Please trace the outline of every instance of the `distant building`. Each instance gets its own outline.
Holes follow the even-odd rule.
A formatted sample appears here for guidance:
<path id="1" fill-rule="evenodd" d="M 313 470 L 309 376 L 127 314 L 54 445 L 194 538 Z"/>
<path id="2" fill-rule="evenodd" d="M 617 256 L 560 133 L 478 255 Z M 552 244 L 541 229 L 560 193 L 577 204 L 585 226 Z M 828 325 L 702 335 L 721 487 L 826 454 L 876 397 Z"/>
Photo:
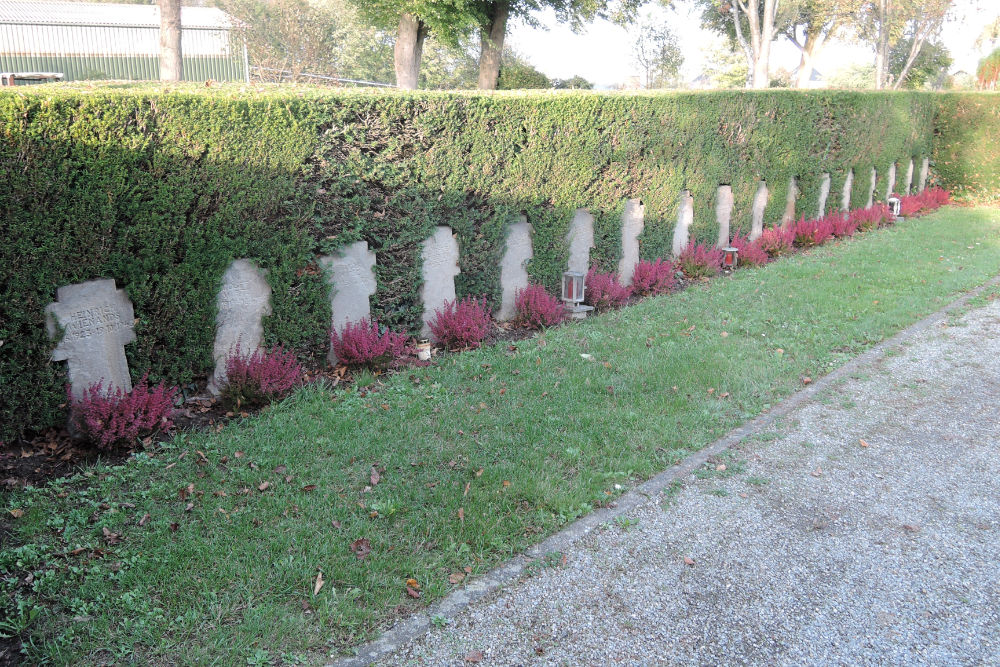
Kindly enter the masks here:
<path id="1" fill-rule="evenodd" d="M 133 80 L 159 80 L 160 7 L 151 5 L 0 0 L 0 73 L 50 72 L 63 74 L 63 81 L 95 79 Z M 245 47 L 234 21 L 222 10 L 205 7 L 183 7 L 181 12 L 183 71 L 184 81 L 247 81 L 249 72 Z"/>

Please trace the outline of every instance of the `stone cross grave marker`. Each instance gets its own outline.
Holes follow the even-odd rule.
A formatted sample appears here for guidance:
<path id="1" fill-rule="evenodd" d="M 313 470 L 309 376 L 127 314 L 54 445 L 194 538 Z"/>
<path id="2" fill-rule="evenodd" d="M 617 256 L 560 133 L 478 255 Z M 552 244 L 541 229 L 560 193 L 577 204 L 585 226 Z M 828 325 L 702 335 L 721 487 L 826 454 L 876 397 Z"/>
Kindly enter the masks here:
<path id="1" fill-rule="evenodd" d="M 271 314 L 271 288 L 265 279 L 266 271 L 262 271 L 251 261 L 244 259 L 235 259 L 222 277 L 222 285 L 217 298 L 216 331 L 213 352 L 215 367 L 213 375 L 208 384 L 208 391 L 217 396 L 226 380 L 226 359 L 238 348 L 241 355 L 253 354 L 260 347 L 263 339 L 263 317 Z"/>
<path id="2" fill-rule="evenodd" d="M 135 341 L 133 306 L 123 289 L 117 289 L 114 279 L 101 279 L 60 287 L 57 291 L 57 301 L 46 307 L 46 325 L 49 337 L 57 339 L 60 327 L 63 334 L 51 356 L 53 361 L 67 361 L 71 395 L 78 400 L 89 386 L 101 383 L 104 391 L 122 390 L 128 393 L 132 387 L 124 346 Z"/>
<path id="3" fill-rule="evenodd" d="M 631 285 L 635 268 L 640 259 L 639 237 L 644 228 L 644 207 L 640 199 L 628 199 L 626 203 L 622 218 L 621 238 L 622 242 L 622 256 L 619 263 L 619 282 L 623 285 Z"/>
<path id="4" fill-rule="evenodd" d="M 454 302 L 456 298 L 455 285 L 455 277 L 460 273 L 459 264 L 459 247 L 451 228 L 447 226 L 437 226 L 432 236 L 423 242 L 422 251 L 422 273 L 423 283 L 421 291 L 423 309 L 421 336 L 426 337 L 431 333 L 429 323 L 434 317 L 435 311 L 441 308 L 446 301 Z"/>
<path id="5" fill-rule="evenodd" d="M 319 262 L 324 271 L 330 287 L 331 319 L 331 328 L 340 333 L 348 323 L 355 323 L 362 319 L 370 319 L 370 297 L 376 292 L 377 284 L 374 269 L 376 262 L 375 252 L 369 250 L 367 241 L 359 241 L 340 248 L 334 255 L 320 257 Z M 336 363 L 336 356 L 331 346 L 327 357 L 331 364 Z"/>
<path id="6" fill-rule="evenodd" d="M 505 251 L 501 264 L 500 278 L 502 291 L 500 307 L 496 314 L 496 319 L 500 321 L 511 320 L 516 314 L 516 308 L 515 304 L 517 292 L 527 287 L 529 283 L 529 276 L 526 269 L 526 264 L 533 256 L 532 237 L 532 227 L 522 215 L 518 220 L 508 226 Z"/>

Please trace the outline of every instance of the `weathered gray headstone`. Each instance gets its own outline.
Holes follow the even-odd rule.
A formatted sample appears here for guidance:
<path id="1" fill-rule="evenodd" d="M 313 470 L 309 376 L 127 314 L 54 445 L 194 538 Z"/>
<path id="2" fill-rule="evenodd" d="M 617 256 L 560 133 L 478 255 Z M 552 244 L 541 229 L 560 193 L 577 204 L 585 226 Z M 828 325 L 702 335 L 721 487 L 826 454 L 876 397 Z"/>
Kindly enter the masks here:
<path id="1" fill-rule="evenodd" d="M 628 199 L 626 203 L 622 218 L 621 238 L 622 244 L 622 255 L 618 267 L 619 282 L 624 285 L 631 285 L 635 268 L 639 261 L 639 236 L 644 228 L 644 207 L 640 199 Z"/>
<path id="2" fill-rule="evenodd" d="M 124 346 L 135 341 L 133 306 L 124 289 L 117 289 L 113 279 L 102 279 L 60 287 L 57 291 L 57 301 L 46 307 L 46 325 L 49 337 L 55 340 L 61 327 L 63 334 L 52 354 L 52 361 L 67 361 L 70 390 L 73 397 L 79 399 L 88 387 L 101 383 L 104 391 L 124 390 L 131 391 L 132 387 Z"/>
<path id="3" fill-rule="evenodd" d="M 376 262 L 375 252 L 369 251 L 367 241 L 359 241 L 340 248 L 332 255 L 319 258 L 319 263 L 323 269 L 330 288 L 331 318 L 331 328 L 339 333 L 348 324 L 370 317 L 370 297 L 375 293 L 377 285 L 374 269 Z M 331 347 L 327 357 L 331 364 L 336 363 L 336 357 Z"/>
<path id="4" fill-rule="evenodd" d="M 886 200 L 893 194 L 896 186 L 896 176 L 897 166 L 895 162 L 892 162 L 889 167 L 887 179 L 886 196 Z"/>
<path id="5" fill-rule="evenodd" d="M 435 311 L 441 308 L 446 301 L 456 301 L 455 278 L 460 272 L 459 265 L 459 246 L 451 228 L 447 226 L 437 226 L 432 236 L 423 242 L 422 251 L 422 273 L 423 283 L 421 293 L 423 305 L 423 324 L 420 335 L 427 337 L 431 333 L 429 323 L 434 317 Z"/>
<path id="6" fill-rule="evenodd" d="M 763 231 L 764 223 L 764 216 L 769 197 L 769 192 L 765 181 L 761 180 L 754 198 L 752 208 L 752 225 L 750 234 L 748 238 L 752 241 L 760 237 Z"/>
<path id="7" fill-rule="evenodd" d="M 783 227 L 789 225 L 795 220 L 796 202 L 799 195 L 799 190 L 796 177 L 792 176 L 790 180 L 786 200 L 786 206 L 783 214 L 781 223 Z"/>
<path id="8" fill-rule="evenodd" d="M 246 355 L 254 352 L 260 347 L 263 337 L 263 317 L 271 314 L 271 288 L 265 278 L 266 272 L 259 269 L 254 263 L 244 259 L 235 259 L 223 275 L 221 288 L 217 298 L 216 330 L 213 351 L 215 366 L 214 372 L 207 389 L 213 394 L 218 394 L 226 379 L 226 359 L 238 346 L 240 354 Z"/>
<path id="9" fill-rule="evenodd" d="M 818 218 L 822 218 L 826 213 L 826 207 L 831 187 L 831 176 L 828 172 L 824 172 L 821 177 L 818 212 Z"/>
<path id="10" fill-rule="evenodd" d="M 679 208 L 678 221 L 674 232 L 672 250 L 674 258 L 679 256 L 688 245 L 690 240 L 689 230 L 693 222 L 693 198 L 689 190 L 684 190 L 681 194 Z"/>
<path id="11" fill-rule="evenodd" d="M 909 161 L 907 170 L 906 174 L 905 185 L 905 189 L 902 194 L 906 195 L 910 194 L 912 187 L 913 181 L 914 167 L 914 163 L 911 157 Z"/>
<path id="12" fill-rule="evenodd" d="M 728 247 L 731 239 L 731 234 L 730 230 L 732 209 L 734 205 L 734 200 L 731 185 L 720 185 L 717 190 L 716 205 L 716 217 L 719 230 L 717 244 L 721 248 Z"/>
<path id="13" fill-rule="evenodd" d="M 929 159 L 925 157 L 922 161 L 919 178 L 919 191 L 921 192 L 926 189 L 927 182 L 929 174 Z"/>
<path id="14" fill-rule="evenodd" d="M 845 212 L 850 210 L 854 175 L 853 169 L 849 169 L 846 175 L 842 192 L 841 204 L 840 209 Z"/>
<path id="15" fill-rule="evenodd" d="M 593 227 L 594 219 L 587 209 L 580 208 L 576 211 L 566 238 L 569 250 L 568 270 L 585 274 L 589 271 L 590 259 L 590 251 L 594 246 L 594 231 Z"/>
<path id="16" fill-rule="evenodd" d="M 870 208 L 874 205 L 874 195 L 877 185 L 877 170 L 874 166 L 871 171 L 870 183 L 868 197 L 866 206 Z"/>
<path id="17" fill-rule="evenodd" d="M 495 316 L 498 321 L 505 321 L 511 319 L 516 315 L 515 301 L 517 292 L 527 287 L 529 283 L 529 277 L 526 267 L 527 262 L 533 257 L 532 234 L 532 227 L 522 215 L 519 220 L 510 224 L 507 231 L 506 248 L 501 264 L 500 278 L 502 291 L 500 307 Z"/>

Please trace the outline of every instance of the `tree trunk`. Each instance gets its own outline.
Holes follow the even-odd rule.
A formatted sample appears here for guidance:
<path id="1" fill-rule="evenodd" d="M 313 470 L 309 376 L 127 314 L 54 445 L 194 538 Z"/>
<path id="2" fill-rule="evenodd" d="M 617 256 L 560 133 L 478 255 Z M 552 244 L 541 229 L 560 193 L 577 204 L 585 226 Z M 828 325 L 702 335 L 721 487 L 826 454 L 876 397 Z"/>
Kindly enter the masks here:
<path id="1" fill-rule="evenodd" d="M 180 14 L 181 10 L 180 0 L 159 0 L 160 18 L 160 43 L 159 66 L 159 77 L 161 81 L 180 81 L 182 77 L 181 24 Z"/>
<path id="2" fill-rule="evenodd" d="M 734 1 L 730 6 L 730 14 L 733 20 L 735 33 L 737 37 L 738 42 L 742 48 L 747 64 L 747 73 L 745 85 L 746 89 L 752 87 L 754 64 L 753 53 L 751 47 L 746 40 L 743 34 L 739 14 L 739 5 Z"/>
<path id="3" fill-rule="evenodd" d="M 775 36 L 775 22 L 778 0 L 764 0 L 763 22 L 760 26 L 759 50 L 756 59 L 754 77 L 754 89 L 764 89 L 770 87 L 769 62 L 771 46 Z"/>
<path id="4" fill-rule="evenodd" d="M 418 78 L 423 45 L 427 34 L 427 29 L 424 23 L 417 17 L 411 14 L 403 14 L 400 19 L 394 50 L 394 63 L 397 87 L 401 89 L 412 90 L 418 88 Z"/>
<path id="5" fill-rule="evenodd" d="M 498 0 L 489 4 L 487 17 L 489 22 L 481 31 L 481 52 L 479 64 L 478 89 L 493 90 L 497 88 L 507 21 L 509 14 L 509 0 Z"/>
<path id="6" fill-rule="evenodd" d="M 878 29 L 876 49 L 875 70 L 875 89 L 880 90 L 884 88 L 887 77 L 889 44 L 889 28 L 887 24 L 889 20 L 888 14 L 889 10 L 887 0 L 880 0 L 876 6 L 877 10 Z"/>

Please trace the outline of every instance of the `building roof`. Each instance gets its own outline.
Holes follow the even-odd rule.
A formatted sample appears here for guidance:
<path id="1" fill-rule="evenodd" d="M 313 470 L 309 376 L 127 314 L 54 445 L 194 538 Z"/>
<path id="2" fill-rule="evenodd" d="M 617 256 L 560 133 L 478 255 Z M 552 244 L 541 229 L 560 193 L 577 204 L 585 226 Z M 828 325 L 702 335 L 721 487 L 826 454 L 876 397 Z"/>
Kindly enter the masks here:
<path id="1" fill-rule="evenodd" d="M 160 8 L 156 5 L 45 1 L 0 0 L 0 24 L 86 26 L 160 27 Z M 185 7 L 181 9 L 181 28 L 227 29 L 233 27 L 233 20 L 220 9 L 208 7 Z"/>

